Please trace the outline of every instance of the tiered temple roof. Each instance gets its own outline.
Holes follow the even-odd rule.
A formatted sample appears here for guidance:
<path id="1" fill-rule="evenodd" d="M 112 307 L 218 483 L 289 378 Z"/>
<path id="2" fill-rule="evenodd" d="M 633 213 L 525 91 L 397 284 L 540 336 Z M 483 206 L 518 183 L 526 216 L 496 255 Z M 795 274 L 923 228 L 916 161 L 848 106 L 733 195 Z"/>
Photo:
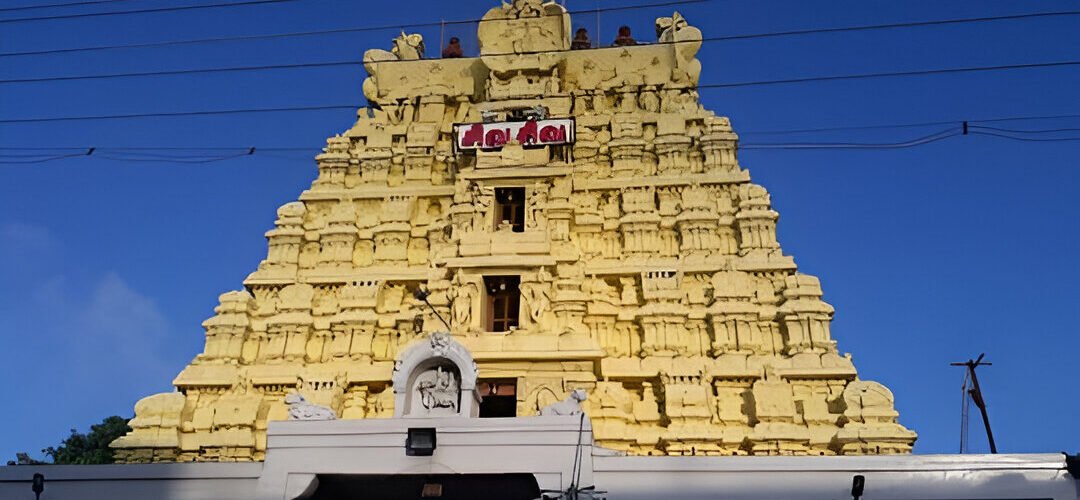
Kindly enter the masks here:
<path id="1" fill-rule="evenodd" d="M 390 417 L 395 412 L 391 376 L 400 351 L 444 329 L 470 350 L 490 395 L 512 393 L 517 416 L 525 416 L 581 387 L 590 394 L 584 405 L 599 445 L 635 454 L 703 455 L 846 454 L 909 453 L 916 435 L 898 424 L 891 392 L 880 384 L 859 379 L 850 356 L 840 354 L 829 330 L 834 308 L 823 301 L 819 279 L 800 273 L 778 244 L 769 194 L 737 161 L 738 138 L 727 119 L 701 107 L 697 92 L 702 34 L 678 14 L 657 20 L 658 44 L 570 51 L 570 15 L 558 4 L 519 0 L 490 10 L 479 25 L 480 57 L 425 60 L 420 35 L 401 35 L 391 51 L 368 50 L 363 91 L 370 104 L 347 131 L 328 140 L 312 187 L 278 210 L 267 257 L 237 291 L 225 293 L 205 326 L 206 348 L 174 380 L 176 392 L 151 396 L 138 402 L 132 432 L 113 443 L 120 461 L 243 461 L 264 459 L 267 421 L 287 419 L 286 395 L 294 391 L 348 419 Z M 431 308 L 413 294 L 426 290 Z"/>

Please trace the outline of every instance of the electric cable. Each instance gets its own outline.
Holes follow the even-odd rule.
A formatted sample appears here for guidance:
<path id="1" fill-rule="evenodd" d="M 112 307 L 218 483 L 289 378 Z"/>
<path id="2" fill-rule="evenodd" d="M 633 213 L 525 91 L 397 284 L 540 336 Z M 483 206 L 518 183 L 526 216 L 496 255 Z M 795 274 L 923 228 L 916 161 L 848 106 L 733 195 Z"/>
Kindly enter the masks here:
<path id="1" fill-rule="evenodd" d="M 982 131 L 975 127 L 970 133 L 980 135 L 999 137 L 1018 141 L 1033 142 L 1057 142 L 1080 141 L 1080 137 L 1057 137 L 1049 138 L 1027 137 L 1022 137 L 990 131 Z"/>
<path id="2" fill-rule="evenodd" d="M 696 89 L 715 89 L 830 81 L 850 80 L 908 76 L 920 76 L 944 74 L 1061 67 L 1080 65 L 1080 60 L 1062 61 L 985 66 L 975 66 L 955 68 L 945 68 L 891 72 L 863 73 L 840 75 L 828 75 L 771 80 L 765 80 L 697 85 Z M 211 68 L 200 68 L 160 71 L 120 73 L 96 75 L 78 75 L 0 80 L 0 84 L 13 84 L 137 77 L 171 76 L 180 75 L 272 70 L 343 66 L 359 66 L 366 63 L 359 61 L 331 61 L 326 62 L 229 67 Z"/>
<path id="3" fill-rule="evenodd" d="M 746 130 L 738 132 L 742 134 L 765 135 L 780 135 L 857 130 L 884 129 L 911 128 L 944 125 L 959 123 L 966 121 L 972 124 L 979 123 L 988 123 L 1018 121 L 1047 120 L 1080 118 L 1080 114 L 1066 114 L 1062 115 L 1027 116 L 1021 117 L 1001 117 L 965 120 L 961 119 L 899 124 L 880 124 L 827 127 L 777 130 Z"/>
<path id="4" fill-rule="evenodd" d="M 1080 60 L 1064 61 L 1038 63 L 1030 63 L 988 66 L 975 66 L 955 68 L 945 68 L 922 70 L 836 75 L 808 77 L 785 79 L 697 85 L 699 89 L 708 88 L 729 88 L 798 83 L 879 78 L 905 76 L 919 76 L 971 72 L 978 72 L 1025 69 L 1073 66 L 1080 65 Z"/>
<path id="5" fill-rule="evenodd" d="M 904 141 L 875 143 L 849 142 L 754 143 L 745 141 L 746 136 L 767 135 L 763 133 L 741 133 L 744 141 L 739 145 L 739 149 L 891 149 L 911 147 L 941 140 L 963 132 L 963 124 L 968 123 L 969 133 L 995 136 L 1010 139 L 1024 139 L 1009 134 L 1022 133 L 1028 136 L 1037 135 L 1056 135 L 1050 140 L 1076 140 L 1080 138 L 1055 136 L 1063 132 L 1080 131 L 1080 128 L 1029 129 L 1014 129 L 977 125 L 977 123 L 1064 119 L 1069 118 L 1080 118 L 1080 113 L 1045 116 L 1018 116 L 990 118 L 979 120 L 957 120 L 926 122 L 918 124 L 907 124 L 836 127 L 802 130 L 873 130 L 908 127 L 914 125 L 937 124 L 950 124 L 954 126 L 931 134 Z M 217 153 L 240 153 L 247 155 L 262 153 L 320 152 L 325 149 L 320 146 L 257 147 L 253 146 L 192 146 L 157 145 L 153 146 L 0 146 L 0 158 L 37 158 L 53 156 L 53 152 L 81 152 L 74 156 L 106 153 L 133 158 L 183 159 L 217 158 Z M 176 154 L 181 152 L 198 154 Z"/>
<path id="6" fill-rule="evenodd" d="M 796 30 L 757 34 L 729 35 L 710 37 L 703 39 L 707 41 L 727 41 L 815 34 L 833 33 L 906 28 L 959 24 L 993 22 L 1009 20 L 1016 20 L 1047 17 L 1054 17 L 1080 15 L 1080 11 L 1071 10 L 1069 11 L 1042 12 L 980 17 L 905 22 L 870 25 Z"/>
<path id="7" fill-rule="evenodd" d="M 0 57 L 26 56 L 138 48 L 150 48 L 183 45 L 279 39 L 376 31 L 383 31 L 410 28 L 432 27 L 448 24 L 479 23 L 481 19 L 463 21 L 431 22 L 359 27 L 271 34 L 219 37 L 151 42 L 105 45 L 0 53 Z M 979 23 L 1080 15 L 1080 10 L 1029 13 L 997 16 L 991 16 L 870 25 L 807 29 L 777 32 L 728 35 L 703 38 L 702 42 L 713 42 L 834 33 L 974 23 Z M 687 3 L 699 3 L 701 0 L 686 2 L 671 2 L 607 8 L 590 10 L 572 11 L 571 14 L 594 13 L 599 11 L 626 10 L 675 5 Z"/>
<path id="8" fill-rule="evenodd" d="M 962 130 L 951 128 L 907 141 L 886 143 L 748 143 L 739 145 L 739 149 L 902 149 L 931 143 L 962 134 Z"/>
<path id="9" fill-rule="evenodd" d="M 314 111 L 348 109 L 355 110 L 361 107 L 356 105 L 326 105 L 322 106 L 305 106 L 270 108 L 254 108 L 223 110 L 208 110 L 173 112 L 139 113 L 112 115 L 98 115 L 55 117 L 44 117 L 9 119 L 0 119 L 0 124 L 35 123 L 67 121 L 107 120 L 122 119 L 172 117 L 220 115 L 237 114 L 279 112 Z"/>
<path id="10" fill-rule="evenodd" d="M 273 34 L 220 37 L 127 44 L 108 45 L 0 53 L 0 57 L 25 56 L 119 49 L 164 47 L 168 46 L 241 41 L 249 41 L 363 32 L 395 30 L 409 28 L 435 27 L 445 25 L 470 24 L 485 22 L 484 18 L 453 21 L 432 21 L 426 22 L 334 29 Z M 574 11 L 567 12 L 573 14 L 636 10 L 648 8 L 675 6 L 710 2 L 714 0 L 673 0 L 671 1 Z"/>
<path id="11" fill-rule="evenodd" d="M 303 157 L 277 155 L 273 152 L 304 151 L 314 153 L 323 149 L 315 147 L 264 148 L 250 147 L 196 147 L 186 148 L 173 146 L 155 149 L 166 151 L 196 151 L 201 153 L 188 155 L 135 152 L 130 151 L 152 149 L 143 147 L 136 148 L 128 147 L 115 148 L 103 147 L 80 148 L 74 147 L 37 148 L 27 147 L 0 147 L 0 151 L 10 150 L 25 151 L 77 151 L 75 152 L 55 155 L 46 153 L 32 154 L 0 154 L 0 164 L 35 164 L 70 158 L 91 156 L 112 161 L 132 162 L 194 164 L 211 163 L 249 156 L 262 155 L 296 161 L 310 161 L 315 156 Z M 818 149 L 867 150 L 902 149 L 925 145 L 961 135 L 977 135 L 1032 142 L 1080 141 L 1080 137 L 1059 137 L 1049 138 L 1017 137 L 990 131 L 981 131 L 976 127 L 969 125 L 969 133 L 965 134 L 959 126 L 909 140 L 896 142 L 868 143 L 857 142 L 749 143 L 740 145 L 738 149 L 777 150 L 803 150 Z M 232 151 L 226 154 L 208 155 L 205 151 Z"/>
<path id="12" fill-rule="evenodd" d="M 1080 128 L 1068 128 L 1046 129 L 1011 129 L 986 126 L 972 126 L 975 128 L 1006 133 L 1031 134 L 1055 133 L 1080 131 Z"/>
<path id="13" fill-rule="evenodd" d="M 0 8 L 0 12 L 4 12 L 58 8 L 112 3 L 127 2 L 132 0 L 86 0 L 84 1 L 73 2 L 58 4 L 36 5 L 32 5 Z"/>
<path id="14" fill-rule="evenodd" d="M 715 89 L 801 83 L 908 76 L 920 76 L 956 73 L 1013 70 L 1070 66 L 1080 65 L 1080 61 L 1060 61 L 1047 63 L 1033 63 L 975 67 L 949 68 L 896 72 L 832 75 L 775 80 L 768 80 L 698 85 L 695 89 Z M 363 106 L 353 105 L 327 105 L 323 106 L 307 106 L 276 108 L 223 110 L 212 110 L 181 112 L 142 113 L 115 115 L 105 115 L 19 118 L 15 119 L 0 119 L 0 124 L 117 119 L 172 116 L 185 116 L 289 111 L 323 110 L 330 109 L 358 109 Z M 214 71 L 236 71 L 238 68 L 222 68 L 214 70 L 182 70 L 187 73 Z M 165 72 L 139 74 L 142 76 L 149 76 L 155 74 L 176 74 Z M 286 67 L 290 65 L 280 65 L 273 68 Z M 11 81 L 0 80 L 0 84 Z"/>
<path id="15" fill-rule="evenodd" d="M 0 19 L 0 24 L 7 24 L 25 22 L 31 22 L 66 19 L 142 14 L 196 10 L 201 9 L 236 7 L 294 2 L 299 0 L 247 0 L 238 2 L 165 7 L 140 9 L 134 10 L 101 12 L 48 16 Z"/>

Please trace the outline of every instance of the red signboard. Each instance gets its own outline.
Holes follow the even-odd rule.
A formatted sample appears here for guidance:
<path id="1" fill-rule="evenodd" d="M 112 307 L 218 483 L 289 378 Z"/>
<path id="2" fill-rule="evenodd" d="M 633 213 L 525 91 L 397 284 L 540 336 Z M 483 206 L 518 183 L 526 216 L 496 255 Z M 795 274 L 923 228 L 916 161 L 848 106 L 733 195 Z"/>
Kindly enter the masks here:
<path id="1" fill-rule="evenodd" d="M 549 120 L 533 120 L 510 122 L 460 124 L 455 126 L 456 145 L 459 150 L 474 149 L 498 149 L 509 143 L 516 143 L 526 146 L 536 146 L 566 144 L 574 143 L 574 119 L 551 119 Z"/>

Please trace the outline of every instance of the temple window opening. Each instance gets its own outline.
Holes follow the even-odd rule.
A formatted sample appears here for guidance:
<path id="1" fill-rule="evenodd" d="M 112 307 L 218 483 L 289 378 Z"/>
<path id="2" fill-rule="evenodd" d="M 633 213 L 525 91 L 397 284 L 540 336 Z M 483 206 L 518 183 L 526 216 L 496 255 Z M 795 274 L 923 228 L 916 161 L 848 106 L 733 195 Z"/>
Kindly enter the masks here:
<path id="1" fill-rule="evenodd" d="M 522 187 L 514 187 L 510 188 L 495 188 L 495 212 L 496 216 L 495 225 L 495 230 L 499 230 L 502 227 L 508 226 L 513 232 L 524 232 L 525 223 L 525 189 Z"/>
<path id="2" fill-rule="evenodd" d="M 477 386 L 482 399 L 480 405 L 480 418 L 489 418 L 512 417 L 517 416 L 517 399 L 516 395 L 517 381 L 514 379 L 482 380 Z"/>
<path id="3" fill-rule="evenodd" d="M 520 294 L 520 276 L 484 276 L 486 294 L 486 330 L 492 332 L 509 332 L 518 328 L 519 324 Z"/>

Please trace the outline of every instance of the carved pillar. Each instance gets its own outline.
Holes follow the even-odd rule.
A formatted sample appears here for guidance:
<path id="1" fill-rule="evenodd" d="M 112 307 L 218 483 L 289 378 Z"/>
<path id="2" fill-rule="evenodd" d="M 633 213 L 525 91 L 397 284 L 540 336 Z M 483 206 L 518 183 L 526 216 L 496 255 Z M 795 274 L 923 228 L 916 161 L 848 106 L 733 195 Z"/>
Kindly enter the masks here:
<path id="1" fill-rule="evenodd" d="M 277 212 L 278 218 L 275 222 L 276 228 L 266 233 L 269 244 L 268 255 L 261 268 L 270 269 L 280 269 L 293 273 L 297 268 L 299 256 L 304 235 L 303 220 L 306 210 L 303 202 L 292 202 L 280 207 Z"/>
<path id="2" fill-rule="evenodd" d="M 653 143 L 655 147 L 658 163 L 657 172 L 665 174 L 671 174 L 686 173 L 690 171 L 689 152 L 692 140 L 686 134 L 686 121 L 684 116 L 679 114 L 661 114 L 658 119 L 656 137 Z"/>
<path id="3" fill-rule="evenodd" d="M 705 172 L 733 172 L 739 169 L 736 154 L 738 136 L 733 132 L 728 118 L 722 117 L 710 117 L 705 120 L 704 132 L 699 140 L 704 158 Z"/>
<path id="4" fill-rule="evenodd" d="M 361 419 L 368 416 L 368 403 L 369 393 L 367 385 L 351 385 L 345 393 L 344 404 L 341 416 L 342 419 Z"/>
<path id="5" fill-rule="evenodd" d="M 762 253 L 766 254 L 779 249 L 779 244 L 776 238 L 776 224 L 779 214 L 770 208 L 770 199 L 768 193 L 760 186 L 749 184 L 740 185 L 739 211 L 736 216 L 736 223 L 739 233 L 739 255 Z"/>
<path id="6" fill-rule="evenodd" d="M 786 350 L 790 354 L 809 352 L 819 353 L 836 352 L 836 342 L 831 339 L 830 325 L 834 310 L 832 306 L 821 300 L 822 293 L 819 280 L 813 276 L 798 274 L 786 277 L 784 295 L 785 300 L 778 310 L 786 332 L 785 343 Z"/>
<path id="7" fill-rule="evenodd" d="M 404 180 L 429 182 L 432 176 L 433 152 L 437 141 L 439 124 L 434 122 L 415 122 L 410 124 L 407 133 L 406 153 L 404 163 Z M 428 100 L 435 98 L 441 101 L 441 96 L 427 96 Z M 430 101 L 424 106 L 431 106 Z M 441 115 L 436 118 L 442 120 Z"/>
<path id="8" fill-rule="evenodd" d="M 896 422 L 899 413 L 895 410 L 893 394 L 884 386 L 876 382 L 856 380 L 849 383 L 843 392 L 843 400 L 845 408 L 843 416 L 844 424 L 837 434 L 832 448 L 842 454 L 891 454 L 910 453 L 916 434 Z"/>
<path id="9" fill-rule="evenodd" d="M 331 210 L 327 227 L 320 231 L 321 250 L 320 255 L 320 261 L 324 267 L 341 268 L 350 267 L 353 261 L 354 245 L 358 237 L 358 230 L 356 226 L 356 217 L 354 207 L 351 202 L 344 201 L 335 204 Z"/>
<path id="10" fill-rule="evenodd" d="M 287 361 L 297 361 L 305 358 L 308 336 L 311 332 L 313 323 L 311 312 L 314 290 L 309 284 L 295 284 L 284 287 L 278 294 L 279 301 L 277 314 L 269 318 L 264 346 L 259 352 L 259 360 L 274 361 L 283 359 Z"/>
<path id="11" fill-rule="evenodd" d="M 657 210 L 654 190 L 650 188 L 628 188 L 622 192 L 622 206 L 624 215 L 620 218 L 620 230 L 624 244 L 623 253 L 630 258 L 646 259 L 658 253 L 661 246 L 659 231 L 661 217 Z"/>
<path id="12" fill-rule="evenodd" d="M 769 373 L 766 379 L 755 382 L 752 389 L 756 422 L 750 437 L 752 450 L 755 455 L 785 455 L 804 454 L 808 448 L 810 435 L 805 426 L 796 424 L 796 412 L 792 387 L 788 382 Z"/>
<path id="13" fill-rule="evenodd" d="M 212 360 L 221 360 L 235 364 L 241 360 L 243 346 L 250 329 L 250 320 L 248 315 L 253 305 L 253 298 L 247 291 L 236 291 L 222 294 L 219 298 L 220 305 L 215 308 L 215 316 L 203 322 L 203 326 L 206 331 L 206 345 L 203 354 L 199 354 L 199 359 Z"/>
<path id="14" fill-rule="evenodd" d="M 374 129 L 368 135 L 366 145 L 358 152 L 358 157 L 363 168 L 360 178 L 367 183 L 387 183 L 393 157 L 391 133 L 381 129 Z"/>
<path id="15" fill-rule="evenodd" d="M 609 149 L 612 160 L 612 174 L 617 177 L 635 176 L 644 174 L 643 157 L 646 141 L 642 138 L 644 134 L 643 127 L 640 116 L 635 114 L 617 114 L 612 119 L 612 138 L 609 144 Z"/>
<path id="16" fill-rule="evenodd" d="M 327 146 L 322 153 L 316 156 L 319 170 L 319 176 L 313 184 L 316 189 L 326 187 L 345 187 L 345 179 L 350 160 L 349 149 L 351 145 L 349 138 L 336 136 L 327 140 Z"/>

